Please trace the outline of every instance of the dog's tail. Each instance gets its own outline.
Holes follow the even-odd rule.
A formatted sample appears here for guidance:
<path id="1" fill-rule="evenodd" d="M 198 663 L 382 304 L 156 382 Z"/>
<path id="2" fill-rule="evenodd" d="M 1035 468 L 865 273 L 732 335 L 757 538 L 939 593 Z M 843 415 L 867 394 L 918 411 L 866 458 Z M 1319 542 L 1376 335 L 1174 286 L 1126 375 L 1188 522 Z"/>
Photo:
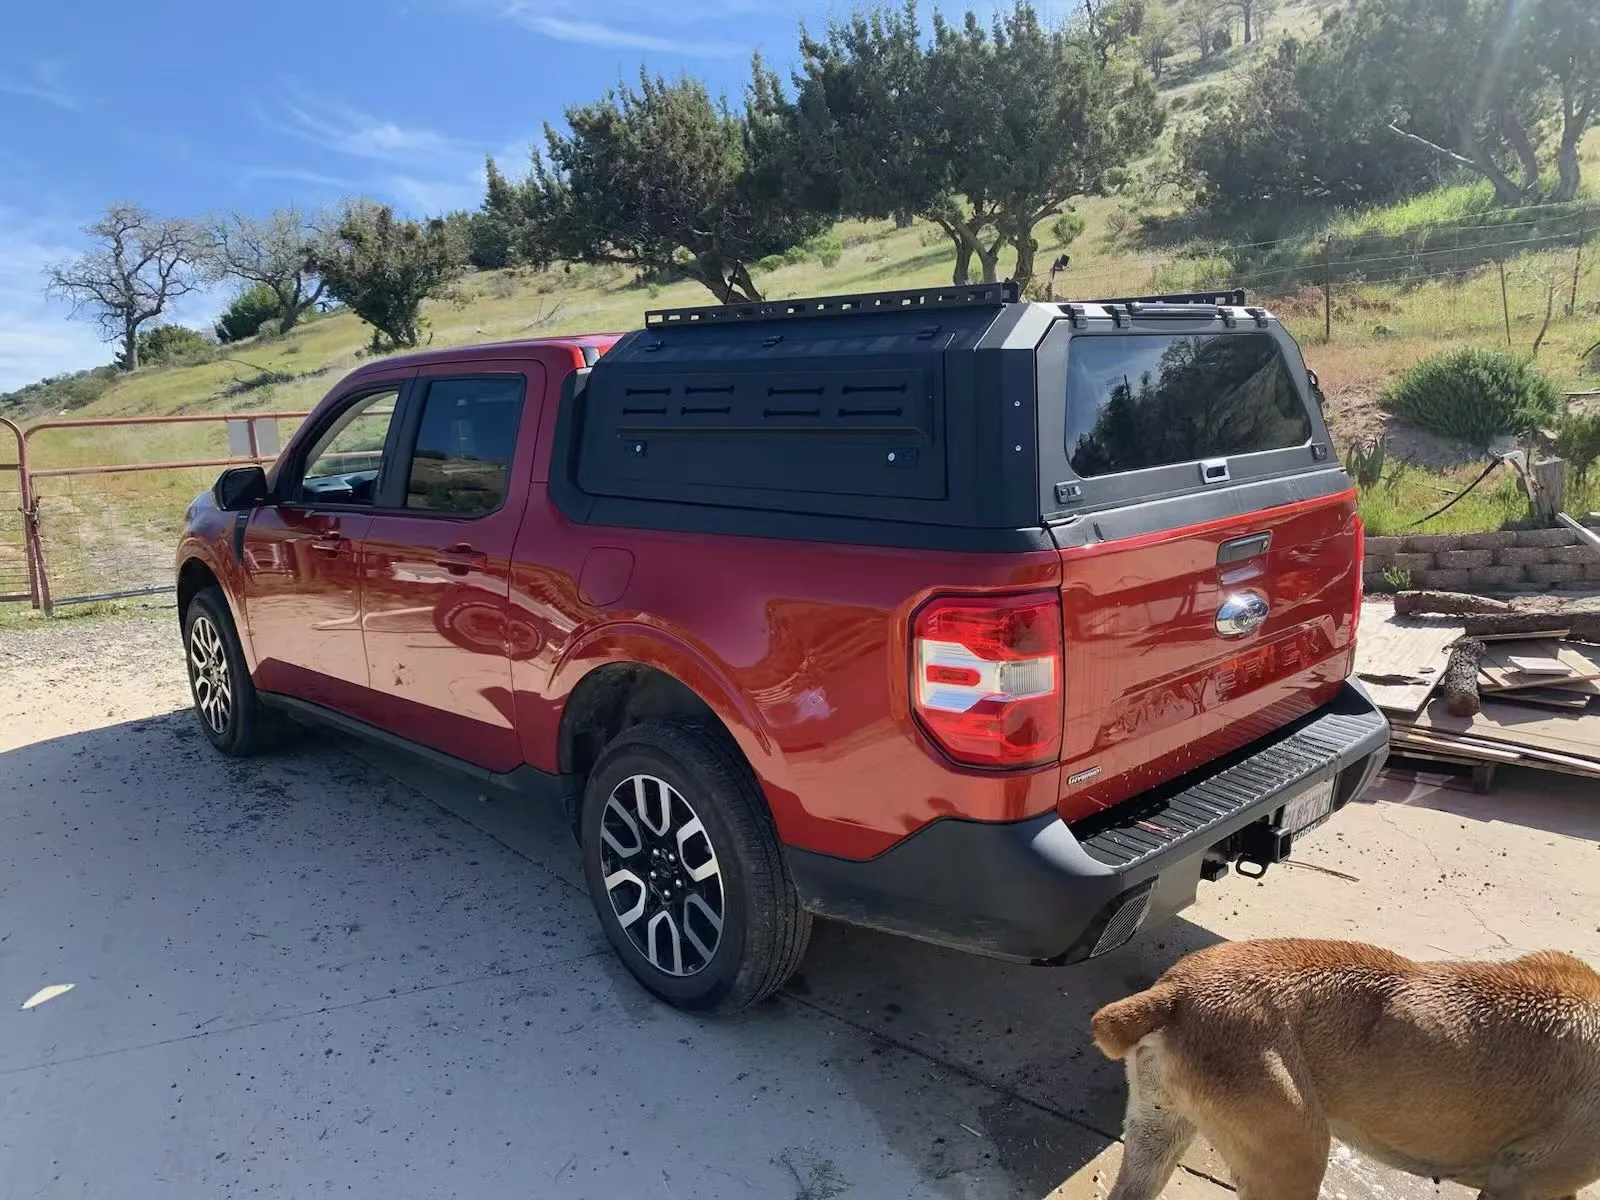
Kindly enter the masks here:
<path id="1" fill-rule="evenodd" d="M 1101 1051 L 1110 1059 L 1120 1060 L 1145 1037 L 1163 1028 L 1170 1021 L 1177 995 L 1176 988 L 1159 981 L 1155 986 L 1119 1001 L 1104 1006 L 1093 1015 L 1091 1023 L 1094 1040 Z"/>

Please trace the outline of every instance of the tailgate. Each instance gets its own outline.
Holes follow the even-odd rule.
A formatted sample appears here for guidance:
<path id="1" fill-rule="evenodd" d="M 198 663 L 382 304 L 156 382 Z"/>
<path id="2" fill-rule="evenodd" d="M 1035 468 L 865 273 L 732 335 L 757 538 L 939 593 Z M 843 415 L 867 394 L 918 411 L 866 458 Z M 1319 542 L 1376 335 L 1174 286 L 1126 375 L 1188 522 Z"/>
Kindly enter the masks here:
<path id="1" fill-rule="evenodd" d="M 1203 524 L 1062 549 L 1065 681 L 1061 815 L 1070 821 L 1128 798 L 1251 742 L 1331 700 L 1351 667 L 1359 567 L 1354 493 L 1345 492 Z"/>
<path id="2" fill-rule="evenodd" d="M 1351 665 L 1359 579 L 1359 539 L 1354 490 L 1336 460 L 1297 345 L 1262 310 L 1153 304 L 1057 324 L 1040 347 L 1038 383 L 1042 501 L 1061 555 L 1065 689 L 1060 814 L 1072 821 L 1209 763 L 1332 700 Z"/>

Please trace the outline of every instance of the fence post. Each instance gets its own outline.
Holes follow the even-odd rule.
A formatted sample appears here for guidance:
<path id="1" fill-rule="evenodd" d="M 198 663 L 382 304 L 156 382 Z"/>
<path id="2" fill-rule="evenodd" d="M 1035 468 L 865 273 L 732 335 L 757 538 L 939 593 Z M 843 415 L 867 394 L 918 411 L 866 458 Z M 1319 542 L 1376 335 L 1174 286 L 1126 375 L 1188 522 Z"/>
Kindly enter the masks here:
<path id="1" fill-rule="evenodd" d="M 1331 342 L 1332 283 L 1331 272 L 1331 251 L 1332 237 L 1330 235 L 1324 238 L 1323 256 L 1324 332 L 1324 343 Z"/>
<path id="2" fill-rule="evenodd" d="M 1512 337 L 1506 276 L 1504 263 L 1503 259 L 1497 259 L 1502 303 L 1506 344 L 1509 350 L 1512 346 Z"/>
<path id="3" fill-rule="evenodd" d="M 0 424 L 11 431 L 15 439 L 17 452 L 18 500 L 23 525 L 24 559 L 28 577 L 31 606 L 42 610 L 46 616 L 52 615 L 52 603 L 45 557 L 38 525 L 38 504 L 33 494 L 28 455 L 27 434 L 9 419 L 0 416 Z"/>
<path id="4" fill-rule="evenodd" d="M 1579 234 L 1575 253 L 1575 257 L 1570 295 L 1565 314 L 1569 318 L 1575 315 L 1581 273 L 1584 244 L 1588 235 L 1587 222 L 1585 218 L 1580 224 Z"/>
<path id="5" fill-rule="evenodd" d="M 35 609 L 40 608 L 40 598 L 38 572 L 35 560 L 33 540 L 30 534 L 30 488 L 27 470 L 26 447 L 22 430 L 13 421 L 0 416 L 0 426 L 10 431 L 14 439 L 16 450 L 16 470 L 18 478 L 18 510 L 23 520 L 23 554 L 31 606 Z"/>

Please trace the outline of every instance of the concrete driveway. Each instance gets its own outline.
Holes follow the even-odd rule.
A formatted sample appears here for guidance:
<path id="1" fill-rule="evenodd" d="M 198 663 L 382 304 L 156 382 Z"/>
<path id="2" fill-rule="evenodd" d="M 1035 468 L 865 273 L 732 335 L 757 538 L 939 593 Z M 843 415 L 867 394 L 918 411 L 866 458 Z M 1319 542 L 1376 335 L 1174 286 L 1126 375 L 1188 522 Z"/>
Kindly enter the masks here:
<path id="1" fill-rule="evenodd" d="M 171 614 L 0 633 L 0 1197 L 212 1198 L 225 1196 L 766 1198 L 1103 1196 L 1115 1170 L 1123 1081 L 1087 1041 L 1087 1016 L 1099 1004 L 1145 985 L 1181 953 L 1220 938 L 1292 933 L 1366 938 L 1421 956 L 1500 956 L 1553 945 L 1600 962 L 1600 794 L 1579 781 L 1511 774 L 1492 797 L 1389 782 L 1260 883 L 1234 877 L 1204 891 L 1201 904 L 1139 945 L 1082 968 L 1043 970 L 1000 965 L 843 927 L 820 925 L 801 974 L 781 999 L 734 1021 L 693 1020 L 654 1003 L 616 966 L 593 917 L 566 834 L 546 815 L 331 735 L 311 737 L 279 756 L 238 764 L 213 754 L 190 717 Z M 1388 1173 L 1340 1151 L 1323 1192 L 1342 1199 L 1466 1194 Z M 1167 1195 L 1219 1198 L 1224 1167 L 1198 1147 Z M 73 989 L 23 1011 L 41 988 L 69 984 Z"/>

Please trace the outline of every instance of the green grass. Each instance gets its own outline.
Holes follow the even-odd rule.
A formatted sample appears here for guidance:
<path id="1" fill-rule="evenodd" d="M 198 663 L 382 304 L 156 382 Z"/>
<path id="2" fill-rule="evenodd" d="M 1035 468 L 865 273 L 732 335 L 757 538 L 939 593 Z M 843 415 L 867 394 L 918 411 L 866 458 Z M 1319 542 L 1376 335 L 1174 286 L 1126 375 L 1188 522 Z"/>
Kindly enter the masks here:
<path id="1" fill-rule="evenodd" d="M 1324 231 L 1334 237 L 1353 239 L 1369 235 L 1403 236 L 1431 226 L 1496 220 L 1497 211 L 1492 187 L 1485 179 L 1438 188 L 1421 195 L 1364 211 L 1337 214 Z"/>
<path id="2" fill-rule="evenodd" d="M 173 603 L 169 600 L 139 600 L 102 601 L 64 606 L 55 610 L 51 621 L 70 620 L 90 620 L 110 616 L 136 616 L 173 620 Z M 18 604 L 0 604 L 0 631 L 15 631 L 39 627 L 45 620 L 43 614 L 24 603 Z"/>
<path id="3" fill-rule="evenodd" d="M 1467 486 L 1484 470 L 1481 462 L 1449 472 L 1433 472 L 1414 467 L 1399 472 L 1396 479 L 1362 491 L 1358 506 L 1368 533 L 1374 536 L 1431 533 L 1460 533 L 1489 531 L 1526 526 L 1534 517 L 1514 467 L 1502 466 L 1443 514 L 1418 524 L 1419 520 L 1442 505 Z M 1587 486 L 1579 487 L 1569 477 L 1565 501 L 1568 511 L 1585 512 L 1600 508 L 1600 473 L 1592 473 Z"/>

